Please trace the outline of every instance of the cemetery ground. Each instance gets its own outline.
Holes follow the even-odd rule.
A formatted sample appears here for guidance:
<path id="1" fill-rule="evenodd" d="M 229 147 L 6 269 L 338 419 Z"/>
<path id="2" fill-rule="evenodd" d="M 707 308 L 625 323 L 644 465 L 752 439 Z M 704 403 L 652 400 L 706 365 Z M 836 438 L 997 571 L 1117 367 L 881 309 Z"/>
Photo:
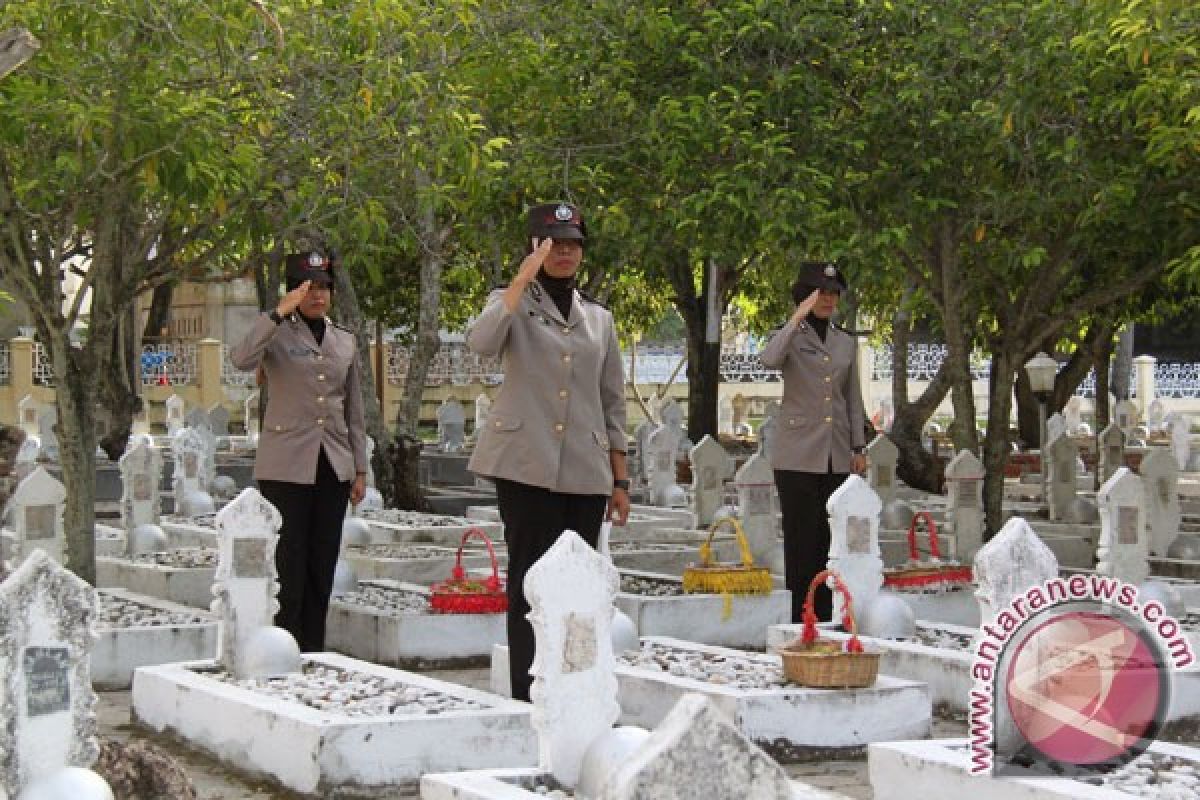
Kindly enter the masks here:
<path id="1" fill-rule="evenodd" d="M 309 800 L 303 796 L 281 789 L 277 785 L 232 771 L 214 759 L 196 750 L 188 748 L 169 738 L 158 736 L 133 724 L 130 718 L 130 691 L 97 691 L 97 712 L 100 736 L 120 741 L 143 740 L 163 748 L 174 758 L 192 781 L 199 800 Z M 825 760 L 788 764 L 783 766 L 791 778 L 859 800 L 872 800 L 866 758 Z M 428 671 L 422 674 L 484 691 L 488 690 L 489 668 L 481 668 Z M 362 791 L 342 790 L 327 796 L 327 800 L 418 800 L 419 792 L 367 789 Z M 953 738 L 966 736 L 966 721 L 960 717 L 935 716 L 932 738 Z"/>

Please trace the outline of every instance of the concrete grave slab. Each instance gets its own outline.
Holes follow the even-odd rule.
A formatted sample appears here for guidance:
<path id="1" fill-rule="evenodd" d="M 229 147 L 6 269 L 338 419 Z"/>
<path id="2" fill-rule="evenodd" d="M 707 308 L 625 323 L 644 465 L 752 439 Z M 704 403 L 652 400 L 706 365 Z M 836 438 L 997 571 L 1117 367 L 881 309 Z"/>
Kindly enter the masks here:
<path id="1" fill-rule="evenodd" d="M 130 688 L 134 671 L 137 667 L 214 658 L 217 645 L 217 619 L 209 613 L 177 604 L 132 593 L 122 589 L 99 589 L 97 593 L 98 608 L 97 637 L 92 656 L 91 678 L 93 687 L 99 690 L 120 690 Z"/>

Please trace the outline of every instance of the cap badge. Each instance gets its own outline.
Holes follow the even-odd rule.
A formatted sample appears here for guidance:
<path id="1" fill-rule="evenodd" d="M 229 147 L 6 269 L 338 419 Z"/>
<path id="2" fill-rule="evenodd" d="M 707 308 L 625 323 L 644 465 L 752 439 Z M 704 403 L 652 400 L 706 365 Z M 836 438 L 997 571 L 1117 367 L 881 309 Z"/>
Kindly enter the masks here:
<path id="1" fill-rule="evenodd" d="M 554 215 L 557 220 L 561 222 L 565 222 L 570 221 L 573 217 L 573 213 L 570 207 L 564 204 L 560 204 L 555 210 Z"/>
<path id="2" fill-rule="evenodd" d="M 836 268 L 831 264 L 825 266 L 824 271 L 824 275 L 829 278 L 835 278 L 837 273 Z"/>
<path id="3" fill-rule="evenodd" d="M 308 258 L 308 263 L 311 268 L 321 268 L 325 264 L 325 260 L 319 253 L 311 252 Z"/>

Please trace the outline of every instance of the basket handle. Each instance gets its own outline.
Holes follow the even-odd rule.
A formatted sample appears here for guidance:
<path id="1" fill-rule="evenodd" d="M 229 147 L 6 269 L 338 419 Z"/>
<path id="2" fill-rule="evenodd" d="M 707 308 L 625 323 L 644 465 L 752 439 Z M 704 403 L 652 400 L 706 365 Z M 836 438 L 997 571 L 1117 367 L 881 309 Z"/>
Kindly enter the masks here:
<path id="1" fill-rule="evenodd" d="M 916 536 L 916 528 L 918 520 L 924 520 L 929 534 L 929 543 L 931 558 L 939 561 L 941 557 L 938 540 L 937 527 L 932 514 L 927 510 L 914 512 L 907 534 L 911 562 L 920 561 Z"/>
<path id="2" fill-rule="evenodd" d="M 852 635 L 846 646 L 847 652 L 858 653 L 863 652 L 863 646 L 857 636 L 857 627 L 852 605 L 852 598 L 847 587 L 839 574 L 832 570 L 826 569 L 816 575 L 811 582 L 806 595 L 802 613 L 803 625 L 801 640 L 804 644 L 813 644 L 817 639 L 817 620 L 814 607 L 816 589 L 825 582 L 832 580 L 834 590 L 842 595 L 844 607 L 843 626 Z"/>
<path id="3" fill-rule="evenodd" d="M 475 536 L 482 539 L 488 551 L 491 563 L 492 575 L 486 579 L 485 584 L 488 590 L 493 592 L 500 591 L 500 582 L 498 572 L 498 564 L 492 542 L 485 532 L 477 527 L 471 527 L 463 533 L 457 553 L 455 566 L 452 571 L 452 580 L 461 581 L 465 580 L 465 571 L 462 566 L 463 549 L 470 537 Z"/>
<path id="4" fill-rule="evenodd" d="M 725 525 L 731 526 L 739 546 L 743 566 L 749 568 L 754 566 L 754 560 L 740 523 L 735 517 L 724 517 L 711 524 L 709 532 L 709 536 L 705 543 L 700 546 L 701 565 L 707 567 L 713 564 L 712 554 L 712 541 L 716 532 Z"/>

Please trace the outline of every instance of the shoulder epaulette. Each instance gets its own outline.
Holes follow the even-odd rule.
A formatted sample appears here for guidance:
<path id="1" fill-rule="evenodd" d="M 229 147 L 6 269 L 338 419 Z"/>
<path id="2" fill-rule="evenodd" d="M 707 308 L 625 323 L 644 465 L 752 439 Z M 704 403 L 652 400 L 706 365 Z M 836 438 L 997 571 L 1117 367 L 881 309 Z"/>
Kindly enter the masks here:
<path id="1" fill-rule="evenodd" d="M 597 305 L 608 310 L 608 306 L 604 303 L 593 297 L 584 291 L 577 288 L 576 290 L 582 299 L 587 302 Z"/>
<path id="2" fill-rule="evenodd" d="M 874 333 L 872 329 L 854 329 L 848 328 L 836 323 L 831 323 L 832 327 L 842 332 L 855 337 L 868 336 Z"/>
<path id="3" fill-rule="evenodd" d="M 343 324 L 334 322 L 333 325 L 334 327 L 347 332 L 356 336 L 355 331 Z"/>

